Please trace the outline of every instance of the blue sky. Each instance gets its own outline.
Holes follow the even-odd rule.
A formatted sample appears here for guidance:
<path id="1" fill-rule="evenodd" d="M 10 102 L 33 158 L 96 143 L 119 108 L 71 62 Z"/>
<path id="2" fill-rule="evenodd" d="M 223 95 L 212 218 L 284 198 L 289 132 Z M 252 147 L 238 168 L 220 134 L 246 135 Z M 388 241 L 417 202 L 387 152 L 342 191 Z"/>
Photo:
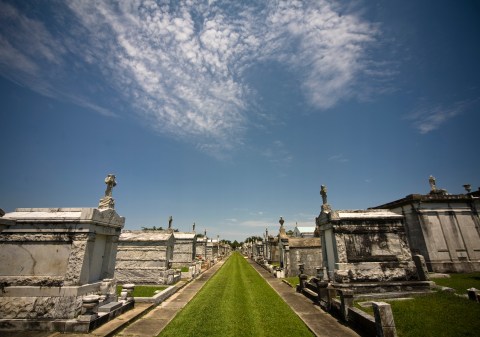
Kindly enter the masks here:
<path id="1" fill-rule="evenodd" d="M 240 241 L 251 235 L 261 235 L 267 226 L 272 234 L 278 230 L 278 218 L 284 216 L 288 230 L 296 224 L 312 227 L 321 207 L 320 184 L 328 185 L 328 202 L 336 209 L 357 209 L 371 207 L 415 193 L 427 193 L 429 174 L 436 176 L 438 186 L 452 193 L 462 193 L 465 182 L 480 187 L 478 132 L 480 117 L 480 5 L 478 1 L 268 1 L 189 1 L 182 2 L 122 1 L 118 3 L 85 1 L 0 1 L 0 66 L 1 124 L 0 207 L 9 212 L 18 207 L 96 207 L 105 189 L 103 180 L 108 173 L 115 173 L 118 184 L 113 192 L 117 212 L 126 218 L 126 229 L 166 225 L 171 214 L 174 227 L 189 231 L 194 222 L 210 236 Z"/>

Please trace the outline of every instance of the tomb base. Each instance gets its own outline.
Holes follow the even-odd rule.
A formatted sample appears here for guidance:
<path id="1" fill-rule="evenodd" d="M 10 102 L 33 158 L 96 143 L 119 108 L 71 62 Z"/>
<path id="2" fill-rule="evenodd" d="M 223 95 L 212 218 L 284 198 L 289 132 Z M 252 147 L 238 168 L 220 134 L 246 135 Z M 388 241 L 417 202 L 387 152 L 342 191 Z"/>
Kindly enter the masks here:
<path id="1" fill-rule="evenodd" d="M 430 293 L 432 288 L 433 282 L 429 281 L 398 281 L 394 282 L 362 282 L 354 283 L 356 282 L 346 283 L 330 283 L 337 290 L 351 290 L 355 293 L 355 298 L 362 298 L 373 297 L 377 298 L 388 297 L 398 297 L 394 295 L 398 293 L 401 297 L 410 294 L 417 294 Z"/>
<path id="2" fill-rule="evenodd" d="M 175 274 L 175 269 L 157 268 L 128 268 L 130 269 L 117 268 L 115 276 L 119 283 L 127 283 L 131 282 L 137 284 L 149 284 L 166 285 L 170 285 L 175 283 L 180 279 L 180 275 Z"/>
<path id="3" fill-rule="evenodd" d="M 354 282 L 358 283 L 363 282 L 385 282 L 406 281 L 417 280 L 417 272 L 413 261 L 388 261 L 385 257 L 385 261 L 379 262 L 366 262 L 344 263 L 335 263 L 334 281 L 338 283 L 347 283 Z"/>
<path id="4" fill-rule="evenodd" d="M 87 333 L 104 324 L 110 320 L 127 311 L 134 307 L 134 301 L 127 301 L 125 302 L 118 302 L 122 304 L 116 309 L 109 312 L 99 312 L 96 318 L 79 320 L 80 319 L 43 319 L 39 318 L 35 319 L 0 319 L 0 331 L 55 331 L 65 333 Z"/>

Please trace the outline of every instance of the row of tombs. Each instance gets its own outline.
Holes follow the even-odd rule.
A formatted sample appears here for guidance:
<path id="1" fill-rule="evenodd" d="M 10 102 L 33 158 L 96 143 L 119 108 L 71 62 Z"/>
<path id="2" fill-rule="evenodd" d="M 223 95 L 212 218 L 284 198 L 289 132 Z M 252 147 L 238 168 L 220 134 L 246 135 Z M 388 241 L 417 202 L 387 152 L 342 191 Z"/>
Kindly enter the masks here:
<path id="1" fill-rule="evenodd" d="M 231 246 L 209 238 L 205 235 L 196 235 L 194 224 L 192 232 L 180 232 L 172 228 L 172 220 L 170 216 L 168 230 L 144 230 L 132 231 L 122 230 L 126 220 L 115 212 L 111 189 L 116 185 L 114 174 L 105 179 L 107 189 L 97 208 L 19 208 L 9 213 L 0 212 L 0 330 L 43 330 L 67 332 L 87 332 L 135 306 L 133 299 L 122 293 L 120 300 L 117 294 L 117 284 L 123 284 L 124 290 L 136 284 L 173 284 L 179 280 L 181 274 L 191 279 L 207 268 L 217 260 L 229 254 Z"/>
<path id="2" fill-rule="evenodd" d="M 337 289 L 348 289 L 360 296 L 360 294 L 413 291 L 424 292 L 430 290 L 429 273 L 464 273 L 480 271 L 480 219 L 478 213 L 480 206 L 480 190 L 472 192 L 469 184 L 464 186 L 465 194 L 449 194 L 446 190 L 437 188 L 435 178 L 430 177 L 430 192 L 426 194 L 413 194 L 386 204 L 364 210 L 334 210 L 327 201 L 327 191 L 324 185 L 321 189 L 322 202 L 320 215 L 315 219 L 315 226 L 307 227 L 296 227 L 292 235 L 287 235 L 284 225 L 284 219 L 280 218 L 280 230 L 276 236 L 269 235 L 267 229 L 263 239 L 243 245 L 244 253 L 250 255 L 278 277 L 285 277 L 301 275 L 312 277 L 311 288 L 317 292 L 319 286 L 329 284 Z"/>

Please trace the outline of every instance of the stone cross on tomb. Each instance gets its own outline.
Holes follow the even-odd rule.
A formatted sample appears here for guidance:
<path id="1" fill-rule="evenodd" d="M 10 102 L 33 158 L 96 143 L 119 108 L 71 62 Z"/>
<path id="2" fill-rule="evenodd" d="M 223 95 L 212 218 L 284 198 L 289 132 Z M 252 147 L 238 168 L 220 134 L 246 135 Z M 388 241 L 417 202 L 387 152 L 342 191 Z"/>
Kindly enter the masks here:
<path id="1" fill-rule="evenodd" d="M 112 188 L 116 186 L 116 182 L 115 179 L 116 179 L 115 175 L 111 174 L 109 174 L 105 179 L 105 183 L 107 186 L 105 193 L 105 197 L 112 197 Z"/>
<path id="2" fill-rule="evenodd" d="M 102 199 L 101 197 L 98 208 L 101 209 L 114 209 L 114 200 L 112 197 L 112 191 L 114 186 L 115 188 L 116 184 L 116 178 L 114 174 L 108 174 L 106 178 L 105 179 L 105 183 L 107 186 L 105 191 L 105 195 Z"/>
<path id="3" fill-rule="evenodd" d="M 327 189 L 325 185 L 321 185 L 320 196 L 321 194 L 322 200 L 323 205 L 327 204 Z"/>
<path id="4" fill-rule="evenodd" d="M 436 187 L 436 179 L 431 175 L 430 174 L 429 181 L 431 192 L 435 192 L 437 188 Z"/>
<path id="5" fill-rule="evenodd" d="M 174 217 L 170 216 L 168 222 L 168 227 L 170 230 L 172 225 L 173 219 L 173 218 Z"/>

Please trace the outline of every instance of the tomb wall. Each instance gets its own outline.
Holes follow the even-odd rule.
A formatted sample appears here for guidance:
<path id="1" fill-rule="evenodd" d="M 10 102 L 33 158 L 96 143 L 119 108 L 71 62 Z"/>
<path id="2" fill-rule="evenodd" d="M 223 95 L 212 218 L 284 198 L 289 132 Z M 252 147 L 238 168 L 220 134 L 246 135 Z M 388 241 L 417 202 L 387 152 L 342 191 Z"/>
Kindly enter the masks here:
<path id="1" fill-rule="evenodd" d="M 3 225 L 0 230 L 0 283 L 2 290 L 0 294 L 0 319 L 68 319 L 75 318 L 81 311 L 82 295 L 99 293 L 102 280 L 112 278 L 118 238 L 125 219 L 117 215 L 113 209 L 75 208 L 20 208 L 2 217 Z"/>

